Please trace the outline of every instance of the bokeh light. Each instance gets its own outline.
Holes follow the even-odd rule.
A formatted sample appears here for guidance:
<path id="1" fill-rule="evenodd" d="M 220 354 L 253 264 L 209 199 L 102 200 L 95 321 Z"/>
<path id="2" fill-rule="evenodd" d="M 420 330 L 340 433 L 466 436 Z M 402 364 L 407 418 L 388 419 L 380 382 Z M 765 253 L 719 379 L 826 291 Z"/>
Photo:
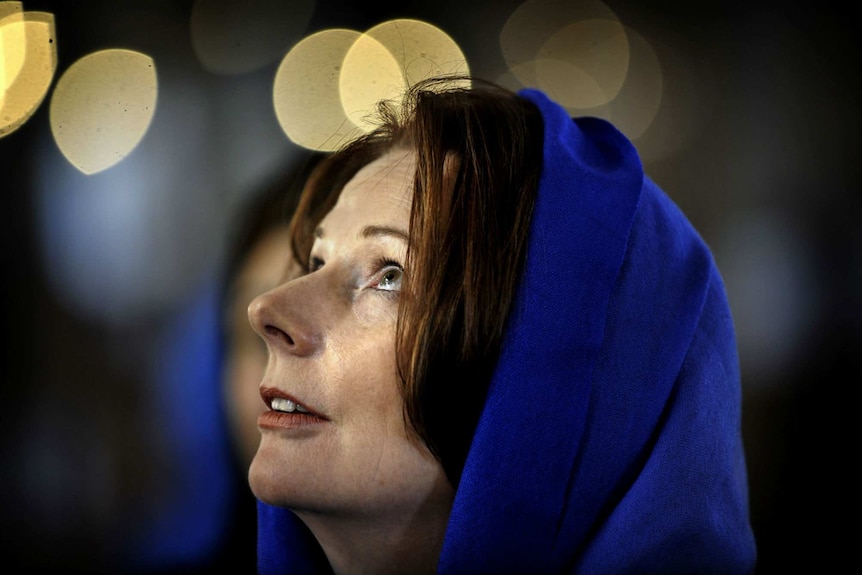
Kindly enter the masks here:
<path id="1" fill-rule="evenodd" d="M 643 36 L 633 29 L 626 27 L 626 35 L 629 48 L 629 60 L 627 76 L 618 94 L 607 104 L 608 112 L 606 119 L 611 120 L 628 138 L 635 140 L 641 137 L 653 123 L 663 101 L 664 76 L 658 57 L 651 45 Z"/>
<path id="2" fill-rule="evenodd" d="M 379 41 L 399 64 L 405 80 L 409 86 L 424 79 L 435 76 L 466 75 L 470 73 L 466 57 L 457 43 L 442 29 L 427 22 L 406 18 L 385 21 L 367 30 L 365 35 Z"/>
<path id="3" fill-rule="evenodd" d="M 628 74 L 629 48 L 624 28 L 619 21 L 607 19 L 589 19 L 571 23 L 553 34 L 541 47 L 536 57 L 540 88 L 557 91 L 560 104 L 573 108 L 591 108 L 605 103 L 615 98 Z M 557 61 L 570 64 L 591 82 L 566 81 L 566 77 L 557 75 L 554 68 L 544 71 L 543 63 Z"/>
<path id="4" fill-rule="evenodd" d="M 144 137 L 155 112 L 157 96 L 157 80 L 155 64 L 150 56 L 130 50 L 110 49 L 88 54 L 69 67 L 58 82 L 51 100 L 50 113 L 51 129 L 56 143 L 69 162 L 85 174 L 93 174 L 111 167 L 128 155 Z"/>
<path id="5" fill-rule="evenodd" d="M 48 12 L 23 11 L 22 2 L 0 2 L 0 138 L 14 132 L 30 118 L 42 102 L 53 79 L 57 63 L 54 16 Z"/>
<path id="6" fill-rule="evenodd" d="M 227 199 L 228 179 L 212 155 L 210 147 L 221 141 L 211 129 L 214 114 L 203 104 L 209 94 L 188 76 L 172 76 L 169 70 L 160 76 L 158 109 L 143 141 L 120 163 L 97 173 L 85 174 L 68 161 L 47 129 L 33 155 L 33 201 L 40 260 L 45 271 L 46 286 L 67 311 L 95 325 L 111 329 L 129 329 L 176 308 L 210 270 L 222 251 L 222 230 L 232 203 Z"/>
<path id="7" fill-rule="evenodd" d="M 240 2 L 236 0 L 196 0 L 191 12 L 190 29 L 193 48 L 200 62 L 208 71 L 219 74 L 238 74 L 251 72 L 278 61 L 301 35 L 308 24 L 314 7 L 314 0 L 247 0 Z"/>
<path id="8" fill-rule="evenodd" d="M 354 42 L 346 54 L 339 75 L 338 94 L 343 110 L 352 123 L 364 131 L 370 131 L 373 125 L 368 117 L 380 100 L 387 100 L 397 102 L 407 86 L 407 82 L 400 64 L 386 46 L 369 34 L 362 34 Z"/>
<path id="9" fill-rule="evenodd" d="M 412 19 L 393 19 L 381 23 L 371 28 L 357 40 L 346 55 L 340 75 L 339 87 L 343 106 L 348 117 L 357 125 L 366 130 L 372 126 L 365 121 L 365 116 L 381 100 L 388 100 L 397 105 L 406 87 L 431 77 L 448 76 L 465 76 L 470 73 L 467 60 L 457 43 L 440 28 L 423 21 Z"/>
<path id="10" fill-rule="evenodd" d="M 593 78 L 592 87 L 588 86 L 586 93 L 579 96 L 567 94 L 568 106 L 573 98 L 580 101 L 579 107 L 597 106 L 596 93 L 603 93 L 605 101 L 611 99 L 619 89 L 627 71 L 628 47 L 624 32 L 615 13 L 606 5 L 598 0 L 563 1 L 559 0 L 527 0 L 513 11 L 500 31 L 499 41 L 501 53 L 511 71 L 516 74 L 529 70 L 541 73 L 541 68 L 530 64 L 539 61 L 560 61 L 567 62 Z M 540 78 L 524 76 L 523 84 L 552 91 L 557 78 L 554 72 L 560 68 L 554 67 L 550 74 L 541 74 Z M 539 86 L 534 83 L 538 80 L 544 85 Z M 565 88 L 557 91 L 564 93 Z"/>
<path id="11" fill-rule="evenodd" d="M 315 150 L 330 151 L 373 127 L 370 117 L 379 101 L 386 99 L 397 106 L 407 87 L 430 77 L 451 76 L 451 85 L 469 85 L 469 79 L 462 79 L 470 73 L 466 57 L 456 42 L 440 28 L 424 21 L 413 19 L 393 19 L 378 24 L 363 33 L 344 29 L 327 29 L 308 36 L 294 46 L 282 60 L 275 78 L 273 96 L 277 117 L 286 135 L 297 144 Z"/>
<path id="12" fill-rule="evenodd" d="M 359 31 L 344 29 L 327 29 L 308 36 L 293 46 L 280 63 L 273 83 L 273 103 L 278 121 L 286 135 L 296 144 L 314 150 L 330 151 L 361 133 L 358 127 L 349 120 L 342 107 L 339 92 L 339 78 L 344 57 L 360 35 Z"/>
<path id="13" fill-rule="evenodd" d="M 661 106 L 664 92 L 664 75 L 658 56 L 648 40 L 636 30 L 623 24 L 608 6 L 597 0 L 581 0 L 570 2 L 550 0 L 529 0 L 516 7 L 500 31 L 500 49 L 509 69 L 495 80 L 513 91 L 527 86 L 541 89 L 565 107 L 574 116 L 589 115 L 610 120 L 630 139 L 635 140 L 641 137 L 653 123 Z"/>
<path id="14" fill-rule="evenodd" d="M 0 85 L 3 89 L 0 93 L 0 103 L 2 103 L 8 89 L 14 82 L 23 67 L 26 48 L 26 37 L 24 27 L 17 24 L 23 21 L 23 4 L 19 2 L 0 2 Z"/>

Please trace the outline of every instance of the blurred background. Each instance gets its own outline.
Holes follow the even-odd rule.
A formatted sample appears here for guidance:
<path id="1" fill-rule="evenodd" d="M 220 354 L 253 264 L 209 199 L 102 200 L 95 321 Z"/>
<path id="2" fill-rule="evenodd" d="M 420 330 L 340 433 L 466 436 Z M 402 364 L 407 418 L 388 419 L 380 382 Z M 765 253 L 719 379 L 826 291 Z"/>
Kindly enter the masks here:
<path id="1" fill-rule="evenodd" d="M 862 383 L 862 200 L 860 192 L 860 48 L 857 20 L 825 3 L 604 0 L 433 0 L 357 2 L 346 0 L 108 0 L 0 2 L 0 170 L 3 296 L 0 456 L 0 557 L 6 573 L 203 573 L 224 545 L 237 481 L 231 474 L 220 400 L 219 284 L 241 209 L 273 181 L 300 168 L 312 149 L 325 150 L 362 130 L 362 109 L 369 102 L 430 72 L 466 72 L 513 87 L 542 87 L 576 114 L 612 119 L 639 148 L 647 173 L 681 206 L 713 250 L 725 279 L 736 321 L 743 378 L 743 422 L 760 574 L 837 570 L 849 557 L 856 515 L 851 478 L 852 390 Z"/>

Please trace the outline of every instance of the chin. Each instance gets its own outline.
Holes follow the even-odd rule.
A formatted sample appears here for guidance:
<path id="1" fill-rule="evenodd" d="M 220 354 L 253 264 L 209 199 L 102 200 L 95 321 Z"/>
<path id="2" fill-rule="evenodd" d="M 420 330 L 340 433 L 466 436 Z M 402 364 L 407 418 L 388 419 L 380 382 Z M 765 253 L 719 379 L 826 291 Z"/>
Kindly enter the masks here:
<path id="1" fill-rule="evenodd" d="M 249 487 L 256 498 L 266 503 L 278 506 L 282 505 L 284 497 L 283 492 L 285 481 L 279 479 L 277 466 L 274 465 L 258 452 L 253 458 L 249 467 L 248 476 Z"/>

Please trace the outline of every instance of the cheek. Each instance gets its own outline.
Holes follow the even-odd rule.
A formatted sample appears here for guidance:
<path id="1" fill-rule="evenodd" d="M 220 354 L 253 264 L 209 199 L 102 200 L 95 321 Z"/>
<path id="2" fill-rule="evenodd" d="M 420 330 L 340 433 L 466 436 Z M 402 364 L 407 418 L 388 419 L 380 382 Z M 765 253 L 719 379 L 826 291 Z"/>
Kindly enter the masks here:
<path id="1" fill-rule="evenodd" d="M 333 350 L 334 359 L 330 373 L 339 375 L 330 382 L 333 386 L 332 391 L 341 397 L 341 401 L 350 424 L 366 428 L 373 428 L 376 434 L 380 434 L 383 427 L 385 433 L 403 431 L 402 417 L 403 405 L 400 381 L 397 374 L 393 326 L 391 330 L 387 328 L 351 339 L 348 344 Z M 392 428 L 397 424 L 397 429 Z"/>

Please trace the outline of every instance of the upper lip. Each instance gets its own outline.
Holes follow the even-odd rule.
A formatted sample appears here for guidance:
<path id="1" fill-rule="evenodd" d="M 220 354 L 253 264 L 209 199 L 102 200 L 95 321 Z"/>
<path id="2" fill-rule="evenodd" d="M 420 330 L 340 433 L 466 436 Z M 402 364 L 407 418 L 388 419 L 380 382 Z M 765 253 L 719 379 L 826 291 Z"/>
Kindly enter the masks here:
<path id="1" fill-rule="evenodd" d="M 262 386 L 260 389 L 260 394 L 263 400 L 269 409 L 272 409 L 272 400 L 276 398 L 281 398 L 289 400 L 297 404 L 302 406 L 307 410 L 309 414 L 323 419 L 327 419 L 326 417 L 318 412 L 311 406 L 292 395 L 284 392 L 278 388 Z"/>

